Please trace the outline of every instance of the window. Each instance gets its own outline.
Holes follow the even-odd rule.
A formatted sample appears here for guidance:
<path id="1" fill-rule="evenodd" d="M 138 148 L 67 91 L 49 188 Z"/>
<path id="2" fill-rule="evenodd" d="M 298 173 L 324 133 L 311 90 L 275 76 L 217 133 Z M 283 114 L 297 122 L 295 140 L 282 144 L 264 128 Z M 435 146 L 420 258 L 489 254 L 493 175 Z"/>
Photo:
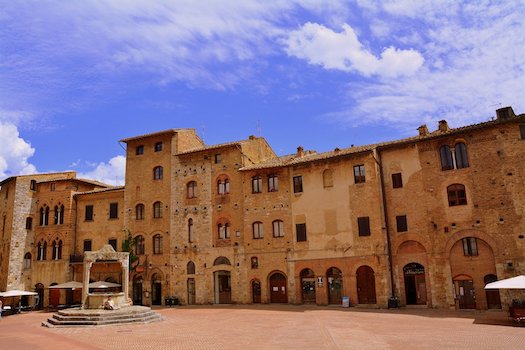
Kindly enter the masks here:
<path id="1" fill-rule="evenodd" d="M 55 240 L 54 242 L 53 240 L 52 250 L 53 248 L 52 259 L 55 260 L 60 260 L 62 257 L 62 240 Z"/>
<path id="2" fill-rule="evenodd" d="M 444 145 L 440 147 L 440 152 L 441 166 L 442 170 L 450 170 L 454 168 L 453 163 L 452 157 L 452 153 L 449 146 L 448 145 Z"/>
<path id="3" fill-rule="evenodd" d="M 117 248 L 117 239 L 108 239 L 108 244 L 113 247 L 114 250 L 117 251 L 118 251 Z"/>
<path id="4" fill-rule="evenodd" d="M 160 234 L 156 234 L 153 238 L 153 254 L 162 254 L 162 237 Z"/>
<path id="5" fill-rule="evenodd" d="M 136 155 L 143 155 L 144 153 L 144 146 L 142 145 L 140 145 L 136 147 Z"/>
<path id="6" fill-rule="evenodd" d="M 153 218 L 162 218 L 162 203 L 159 201 L 158 201 L 153 204 Z"/>
<path id="7" fill-rule="evenodd" d="M 274 174 L 272 174 L 268 176 L 268 192 L 274 192 L 278 191 L 278 183 L 279 183 L 278 179 L 278 175 Z"/>
<path id="8" fill-rule="evenodd" d="M 272 222 L 273 232 L 273 237 L 284 237 L 284 226 L 283 221 L 279 220 L 276 220 Z"/>
<path id="9" fill-rule="evenodd" d="M 54 223 L 55 225 L 64 223 L 64 205 L 58 205 L 54 207 Z"/>
<path id="10" fill-rule="evenodd" d="M 406 215 L 402 215 L 400 216 L 396 216 L 396 220 L 397 232 L 404 232 L 408 231 L 407 224 L 407 219 Z"/>
<path id="11" fill-rule="evenodd" d="M 27 230 L 31 230 L 32 228 L 32 219 L 31 217 L 27 217 L 26 220 L 26 228 Z"/>
<path id="12" fill-rule="evenodd" d="M 194 234 L 193 219 L 189 218 L 191 219 L 188 219 L 188 242 L 190 243 L 194 242 Z"/>
<path id="13" fill-rule="evenodd" d="M 93 209 L 94 209 L 93 205 L 86 205 L 85 208 L 85 221 L 92 221 L 93 219 Z"/>
<path id="14" fill-rule="evenodd" d="M 25 269 L 30 269 L 31 267 L 31 263 L 32 257 L 31 253 L 27 252 L 24 256 L 24 260 L 23 267 Z"/>
<path id="15" fill-rule="evenodd" d="M 196 198 L 196 191 L 197 183 L 194 181 L 192 181 L 187 184 L 187 199 Z"/>
<path id="16" fill-rule="evenodd" d="M 145 211 L 145 207 L 144 204 L 137 204 L 135 208 L 136 214 L 136 220 L 144 220 Z"/>
<path id="17" fill-rule="evenodd" d="M 251 268 L 253 269 L 257 269 L 258 267 L 258 258 L 254 256 L 255 257 L 251 257 Z"/>
<path id="18" fill-rule="evenodd" d="M 228 194 L 230 191 L 230 183 L 228 178 L 224 178 L 226 179 L 220 179 L 217 184 L 218 186 L 218 194 L 221 195 Z"/>
<path id="19" fill-rule="evenodd" d="M 225 224 L 219 223 L 218 226 L 218 238 L 221 239 L 230 239 L 230 224 L 228 223 L 223 223 Z"/>
<path id="20" fill-rule="evenodd" d="M 30 190 L 35 191 L 36 189 L 36 182 L 37 184 L 36 180 L 31 180 L 30 183 Z"/>
<path id="21" fill-rule="evenodd" d="M 467 153 L 467 149 L 465 144 L 461 142 L 460 142 L 455 145 L 454 150 L 456 166 L 457 169 L 465 168 L 469 167 L 469 165 Z"/>
<path id="22" fill-rule="evenodd" d="M 47 246 L 47 242 L 40 241 L 37 245 L 37 260 L 41 261 L 46 260 Z"/>
<path id="23" fill-rule="evenodd" d="M 331 169 L 327 169 L 325 170 L 324 170 L 322 175 L 323 177 L 323 186 L 324 188 L 333 187 L 333 172 Z"/>
<path id="24" fill-rule="evenodd" d="M 161 180 L 163 177 L 163 168 L 162 166 L 158 166 L 153 169 L 153 179 L 156 180 Z"/>
<path id="25" fill-rule="evenodd" d="M 92 241 L 90 240 L 84 240 L 83 245 L 83 250 L 84 252 L 89 251 L 93 250 L 92 249 Z"/>
<path id="26" fill-rule="evenodd" d="M 363 165 L 358 165 L 353 167 L 354 171 L 354 183 L 356 184 L 360 183 L 364 183 L 366 182 L 365 173 L 365 166 Z"/>
<path id="27" fill-rule="evenodd" d="M 219 154 L 215 154 L 214 156 L 214 160 L 215 164 L 217 164 L 221 163 L 222 159 L 220 152 Z"/>
<path id="28" fill-rule="evenodd" d="M 263 226 L 262 222 L 255 222 L 252 224 L 253 234 L 253 238 L 256 239 L 262 239 L 264 235 L 263 232 Z"/>
<path id="29" fill-rule="evenodd" d="M 50 186 L 50 191 L 53 192 L 56 190 L 56 185 L 55 183 L 51 183 Z"/>
<path id="30" fill-rule="evenodd" d="M 262 191 L 262 177 L 259 175 L 252 177 L 252 193 L 261 193 Z"/>
<path id="31" fill-rule="evenodd" d="M 393 188 L 401 188 L 403 187 L 402 174 L 400 173 L 396 173 L 392 174 L 392 182 Z"/>
<path id="32" fill-rule="evenodd" d="M 195 263 L 191 261 L 190 260 L 187 264 L 187 274 L 195 274 L 196 270 L 195 265 Z"/>
<path id="33" fill-rule="evenodd" d="M 361 236 L 370 236 L 371 232 L 370 231 L 369 217 L 358 217 L 358 235 Z"/>
<path id="34" fill-rule="evenodd" d="M 449 206 L 451 206 L 466 205 L 467 203 L 466 195 L 465 186 L 460 184 L 454 184 L 447 187 L 448 198 Z"/>
<path id="35" fill-rule="evenodd" d="M 110 209 L 109 218 L 112 219 L 117 219 L 118 217 L 118 203 L 110 203 Z"/>
<path id="36" fill-rule="evenodd" d="M 50 210 L 48 206 L 45 205 L 40 208 L 40 226 L 47 226 L 49 222 L 49 212 Z"/>
<path id="37" fill-rule="evenodd" d="M 476 238 L 474 237 L 468 237 L 462 239 L 464 254 L 466 256 L 476 256 L 478 255 L 477 242 Z"/>
<path id="38" fill-rule="evenodd" d="M 138 235 L 135 239 L 135 254 L 140 255 L 144 255 L 145 253 L 145 249 L 144 238 L 142 235 Z"/>
<path id="39" fill-rule="evenodd" d="M 522 124 L 518 127 L 520 127 L 520 136 L 522 140 L 525 140 L 525 124 Z"/>
<path id="40" fill-rule="evenodd" d="M 296 224 L 296 236 L 297 242 L 303 242 L 307 241 L 306 223 L 302 223 L 300 224 Z"/>
<path id="41" fill-rule="evenodd" d="M 293 179 L 293 183 L 294 193 L 302 193 L 303 191 L 303 189 L 302 176 L 294 176 Z"/>
<path id="42" fill-rule="evenodd" d="M 154 150 L 155 152 L 159 152 L 163 150 L 163 143 L 161 142 L 156 142 L 154 146 Z"/>

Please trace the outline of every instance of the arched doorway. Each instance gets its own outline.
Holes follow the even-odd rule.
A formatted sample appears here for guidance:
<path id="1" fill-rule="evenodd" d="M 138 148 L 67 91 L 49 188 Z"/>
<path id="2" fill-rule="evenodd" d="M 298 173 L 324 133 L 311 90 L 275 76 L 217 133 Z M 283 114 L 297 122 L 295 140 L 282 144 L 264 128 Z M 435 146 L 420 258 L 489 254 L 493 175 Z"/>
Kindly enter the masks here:
<path id="1" fill-rule="evenodd" d="M 53 308 L 57 308 L 60 303 L 60 289 L 49 289 L 49 306 Z M 57 284 L 57 283 L 51 283 L 50 286 L 58 285 Z"/>
<path id="2" fill-rule="evenodd" d="M 328 300 L 329 304 L 342 304 L 342 296 L 343 292 L 342 290 L 343 282 L 342 271 L 335 267 L 332 267 L 328 269 L 326 274 L 328 283 Z"/>
<path id="3" fill-rule="evenodd" d="M 285 275 L 279 272 L 276 272 L 270 276 L 269 280 L 270 290 L 270 303 L 288 303 L 286 284 L 287 286 L 287 279 Z"/>
<path id="4" fill-rule="evenodd" d="M 255 279 L 251 282 L 252 299 L 252 303 L 261 303 L 261 284 L 259 280 Z"/>
<path id="5" fill-rule="evenodd" d="M 474 283 L 472 277 L 468 275 L 460 275 L 453 278 L 455 287 L 456 297 L 458 301 L 458 305 L 460 309 L 476 309 L 476 298 L 475 294 Z"/>
<path id="6" fill-rule="evenodd" d="M 356 272 L 358 299 L 358 304 L 376 304 L 375 276 L 374 271 L 370 266 L 363 265 L 358 268 Z"/>
<path id="7" fill-rule="evenodd" d="M 405 289 L 406 305 L 426 305 L 427 301 L 427 292 L 425 278 L 425 271 L 424 266 L 418 263 L 413 262 L 408 264 L 403 267 Z"/>
<path id="8" fill-rule="evenodd" d="M 488 289 L 484 291 L 486 291 L 486 295 L 487 305 L 488 309 L 500 309 L 502 308 L 501 303 L 499 290 L 495 289 L 495 290 Z M 493 282 L 497 281 L 497 276 L 493 274 L 489 274 L 484 277 L 484 284 L 486 285 Z"/>
<path id="9" fill-rule="evenodd" d="M 151 279 L 152 302 L 152 305 L 162 305 L 162 282 L 160 274 L 156 273 L 154 273 Z"/>
<path id="10" fill-rule="evenodd" d="M 302 303 L 316 303 L 315 276 L 314 272 L 310 269 L 307 268 L 302 270 L 300 274 L 302 291 Z"/>
<path id="11" fill-rule="evenodd" d="M 227 304 L 231 303 L 231 275 L 230 271 L 221 270 L 214 272 L 215 299 L 215 303 L 220 304 Z"/>
<path id="12" fill-rule="evenodd" d="M 196 300 L 195 280 L 194 278 L 188 278 L 187 281 L 187 289 L 188 305 L 192 305 L 195 304 Z"/>
<path id="13" fill-rule="evenodd" d="M 35 291 L 37 292 L 37 296 L 35 298 L 35 305 L 38 310 L 42 310 L 43 309 L 44 299 L 44 285 L 41 283 L 37 283 L 35 286 Z"/>
<path id="14" fill-rule="evenodd" d="M 136 305 L 142 305 L 143 301 L 142 299 L 143 289 L 142 287 L 143 279 L 141 275 L 139 275 L 134 277 L 133 282 L 132 294 L 133 300 L 133 304 Z"/>

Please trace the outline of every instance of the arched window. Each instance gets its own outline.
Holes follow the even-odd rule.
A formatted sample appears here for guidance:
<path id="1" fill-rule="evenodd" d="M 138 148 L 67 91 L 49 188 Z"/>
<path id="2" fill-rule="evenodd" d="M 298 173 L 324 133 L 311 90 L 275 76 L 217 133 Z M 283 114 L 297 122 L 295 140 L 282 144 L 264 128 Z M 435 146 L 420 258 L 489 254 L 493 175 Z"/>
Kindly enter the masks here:
<path id="1" fill-rule="evenodd" d="M 228 178 L 223 178 L 225 179 L 219 179 L 217 183 L 218 189 L 218 194 L 221 195 L 228 194 L 230 191 L 230 183 Z"/>
<path id="2" fill-rule="evenodd" d="M 153 238 L 153 254 L 162 254 L 162 235 L 158 234 L 156 234 Z"/>
<path id="3" fill-rule="evenodd" d="M 32 257 L 31 253 L 27 252 L 24 256 L 24 269 L 28 269 L 31 268 L 31 263 Z"/>
<path id="4" fill-rule="evenodd" d="M 284 237 L 284 226 L 283 221 L 279 220 L 276 220 L 272 222 L 273 230 L 273 237 Z"/>
<path id="5" fill-rule="evenodd" d="M 144 220 L 145 208 L 144 204 L 137 204 L 135 208 L 136 212 L 136 220 Z"/>
<path id="6" fill-rule="evenodd" d="M 218 238 L 221 239 L 230 239 L 230 224 L 227 222 L 223 223 L 219 223 L 218 226 Z"/>
<path id="7" fill-rule="evenodd" d="M 460 142 L 455 145 L 454 150 L 455 155 L 456 167 L 458 169 L 469 167 L 468 157 L 467 152 L 467 148 L 465 144 L 466 143 Z"/>
<path id="8" fill-rule="evenodd" d="M 43 205 L 40 209 L 40 226 L 47 226 L 49 222 L 49 212 L 50 210 L 48 206 L 47 205 Z"/>
<path id="9" fill-rule="evenodd" d="M 52 249 L 53 249 L 52 254 L 52 259 L 55 260 L 60 260 L 62 257 L 62 241 L 60 240 L 55 240 L 54 242 L 53 240 Z"/>
<path id="10" fill-rule="evenodd" d="M 162 218 L 162 203 L 159 201 L 158 201 L 153 204 L 153 217 L 156 218 Z"/>
<path id="11" fill-rule="evenodd" d="M 258 175 L 257 175 L 253 177 L 252 178 L 252 193 L 261 193 L 262 191 L 262 176 Z"/>
<path id="12" fill-rule="evenodd" d="M 135 239 L 135 254 L 140 255 L 146 254 L 145 253 L 145 249 L 144 238 L 142 235 L 138 235 Z"/>
<path id="13" fill-rule="evenodd" d="M 467 200 L 465 186 L 460 184 L 453 184 L 449 186 L 448 185 L 447 190 L 449 206 L 465 205 L 467 204 Z"/>
<path id="14" fill-rule="evenodd" d="M 64 205 L 59 204 L 54 207 L 54 223 L 55 225 L 64 223 Z"/>
<path id="15" fill-rule="evenodd" d="M 452 153 L 449 146 L 448 145 L 444 145 L 440 147 L 440 152 L 441 166 L 442 170 L 449 170 L 454 169 L 453 161 L 452 157 Z"/>
<path id="16" fill-rule="evenodd" d="M 253 238 L 256 239 L 262 239 L 264 235 L 263 234 L 263 226 L 262 222 L 255 222 L 252 224 L 253 232 Z"/>
<path id="17" fill-rule="evenodd" d="M 187 184 L 187 199 L 196 198 L 196 194 L 197 184 L 195 181 L 192 181 Z"/>
<path id="18" fill-rule="evenodd" d="M 158 166 L 153 169 L 153 179 L 155 180 L 159 180 L 163 178 L 163 168 L 162 166 Z"/>
<path id="19" fill-rule="evenodd" d="M 225 256 L 221 256 L 217 258 L 216 258 L 213 264 L 214 266 L 221 265 L 231 265 L 231 264 L 228 258 L 224 257 Z"/>
<path id="20" fill-rule="evenodd" d="M 333 187 L 333 172 L 331 169 L 327 169 L 323 171 L 323 187 L 325 188 L 329 187 Z"/>
<path id="21" fill-rule="evenodd" d="M 189 219 L 188 220 L 188 242 L 190 243 L 194 242 L 194 236 L 193 219 L 191 218 Z"/>
<path id="22" fill-rule="evenodd" d="M 195 267 L 195 263 L 193 261 L 189 261 L 187 264 L 187 274 L 195 274 L 196 269 Z"/>
<path id="23" fill-rule="evenodd" d="M 43 241 L 40 241 L 37 245 L 37 260 L 41 261 L 46 260 L 47 246 L 47 242 Z"/>

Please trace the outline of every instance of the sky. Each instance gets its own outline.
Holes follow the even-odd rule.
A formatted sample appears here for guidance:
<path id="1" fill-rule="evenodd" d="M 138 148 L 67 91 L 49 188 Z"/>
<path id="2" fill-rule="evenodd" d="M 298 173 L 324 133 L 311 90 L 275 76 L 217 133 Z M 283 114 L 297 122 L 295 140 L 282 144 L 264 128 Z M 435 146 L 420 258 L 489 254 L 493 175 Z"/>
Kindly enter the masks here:
<path id="1" fill-rule="evenodd" d="M 426 123 L 432 132 L 440 119 L 446 119 L 452 128 L 490 120 L 498 108 L 512 106 L 517 114 L 525 111 L 525 1 L 393 0 L 275 0 L 263 1 L 241 0 L 138 0 L 26 1 L 0 0 L 0 180 L 13 175 L 75 170 L 79 176 L 118 185 L 124 185 L 125 146 L 120 139 L 173 128 L 194 128 L 207 145 L 246 139 L 251 135 L 264 136 L 278 155 L 293 154 L 298 146 L 319 152 L 415 136 L 417 127 Z"/>

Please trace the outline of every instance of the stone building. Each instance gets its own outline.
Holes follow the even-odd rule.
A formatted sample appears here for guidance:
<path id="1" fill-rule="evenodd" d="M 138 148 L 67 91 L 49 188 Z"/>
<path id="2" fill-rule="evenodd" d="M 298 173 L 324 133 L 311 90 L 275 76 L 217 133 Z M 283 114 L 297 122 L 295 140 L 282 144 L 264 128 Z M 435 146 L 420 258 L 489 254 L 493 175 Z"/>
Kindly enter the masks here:
<path id="1" fill-rule="evenodd" d="M 161 305 L 167 296 L 176 296 L 182 304 L 249 303 L 340 304 L 346 295 L 353 306 L 386 307 L 394 303 L 441 308 L 499 308 L 510 301 L 496 291 L 486 292 L 483 288 L 487 282 L 525 273 L 525 115 L 516 116 L 511 107 L 498 109 L 495 120 L 453 129 L 443 120 L 432 133 L 424 124 L 415 137 L 370 145 L 345 148 L 319 153 L 298 147 L 296 155 L 277 156 L 263 138 L 251 136 L 245 140 L 209 146 L 198 137 L 193 129 L 174 129 L 123 139 L 127 147 L 126 187 L 113 187 L 87 180 L 77 179 L 73 172 L 9 177 L 0 183 L 0 217 L 3 221 L 0 251 L 0 289 L 14 288 L 36 289 L 41 295 L 42 306 L 73 301 L 79 296 L 77 291 L 59 295 L 47 290 L 50 285 L 83 278 L 79 266 L 85 251 L 96 250 L 108 243 L 118 250 L 131 241 L 136 261 L 132 264 L 130 296 L 136 304 Z M 97 279 L 121 283 L 118 271 L 112 271 L 110 264 L 101 263 L 91 271 Z"/>

